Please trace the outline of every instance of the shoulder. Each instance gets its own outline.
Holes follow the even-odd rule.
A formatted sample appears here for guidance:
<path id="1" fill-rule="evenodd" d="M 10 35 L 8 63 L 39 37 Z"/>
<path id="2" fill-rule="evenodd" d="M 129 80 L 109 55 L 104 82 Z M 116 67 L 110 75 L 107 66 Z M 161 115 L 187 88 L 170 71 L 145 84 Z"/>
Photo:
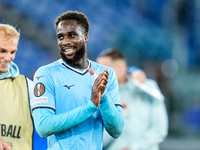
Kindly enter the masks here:
<path id="1" fill-rule="evenodd" d="M 19 75 L 17 78 L 21 79 L 19 78 L 26 80 L 28 84 L 28 85 L 32 85 L 33 81 L 24 75 L 20 74 Z"/>
<path id="2" fill-rule="evenodd" d="M 108 86 L 112 84 L 116 85 L 118 83 L 116 74 L 113 68 L 99 64 L 95 62 L 91 61 L 91 67 L 95 73 L 99 75 L 100 74 L 104 71 L 105 68 L 108 72 L 109 74 L 108 82 L 109 82 Z"/>
<path id="3" fill-rule="evenodd" d="M 55 61 L 51 63 L 40 67 L 36 70 L 36 74 L 37 74 L 40 73 L 38 74 L 42 73 L 56 69 L 59 65 L 61 65 L 60 61 L 58 60 L 56 61 Z"/>
<path id="4" fill-rule="evenodd" d="M 28 77 L 24 76 L 26 75 L 19 74 L 15 79 L 20 80 L 25 80 L 23 81 L 27 80 L 28 83 Z M 31 81 L 30 78 L 29 80 Z"/>
<path id="5" fill-rule="evenodd" d="M 33 82 L 32 80 L 31 80 L 27 77 L 25 75 L 19 74 L 15 79 L 16 82 L 20 82 L 22 84 L 27 85 L 29 86 L 27 87 L 32 86 Z"/>
<path id="6" fill-rule="evenodd" d="M 160 92 L 158 93 L 162 93 L 159 87 L 159 86 L 155 80 L 151 79 L 147 79 L 147 82 L 146 80 L 145 84 L 152 89 L 156 89 L 156 90 Z M 162 99 L 162 96 L 161 97 Z"/>
<path id="7" fill-rule="evenodd" d="M 20 74 L 16 77 L 19 78 L 26 78 L 26 76 L 21 74 Z"/>
<path id="8" fill-rule="evenodd" d="M 157 82 L 153 79 L 147 78 L 145 82 L 147 85 L 151 85 L 154 86 L 152 85 L 157 86 Z"/>
<path id="9" fill-rule="evenodd" d="M 27 77 L 26 78 L 27 82 L 29 86 L 32 86 L 33 85 L 33 81 Z"/>
<path id="10" fill-rule="evenodd" d="M 112 73 L 114 73 L 114 69 L 110 67 L 102 65 L 90 60 L 91 64 L 91 68 L 92 68 L 96 70 L 99 69 L 97 70 L 103 71 L 104 69 L 108 70 L 109 74 Z"/>

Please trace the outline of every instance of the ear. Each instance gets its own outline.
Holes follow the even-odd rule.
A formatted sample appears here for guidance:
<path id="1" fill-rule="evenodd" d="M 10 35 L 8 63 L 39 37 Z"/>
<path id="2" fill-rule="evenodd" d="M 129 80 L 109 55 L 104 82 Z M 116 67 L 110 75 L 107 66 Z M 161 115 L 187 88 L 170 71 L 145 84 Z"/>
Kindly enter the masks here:
<path id="1" fill-rule="evenodd" d="M 85 39 L 86 44 L 87 43 L 89 39 L 89 37 L 88 33 L 85 33 L 84 37 Z"/>

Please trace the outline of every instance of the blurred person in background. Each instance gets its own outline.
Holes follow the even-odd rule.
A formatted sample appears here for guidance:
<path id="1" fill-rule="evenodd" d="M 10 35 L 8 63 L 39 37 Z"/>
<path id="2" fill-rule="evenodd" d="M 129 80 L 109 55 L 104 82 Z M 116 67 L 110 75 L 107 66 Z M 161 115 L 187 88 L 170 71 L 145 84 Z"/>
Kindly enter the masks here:
<path id="1" fill-rule="evenodd" d="M 31 105 L 36 129 L 41 137 L 48 137 L 48 149 L 57 150 L 102 150 L 103 138 L 103 131 L 105 126 L 106 129 L 112 137 L 117 138 L 121 135 L 124 126 L 124 122 L 121 103 L 119 98 L 117 77 L 113 69 L 109 67 L 102 66 L 92 61 L 87 58 L 87 48 L 89 25 L 88 19 L 83 13 L 76 11 L 67 11 L 58 16 L 55 22 L 55 27 L 57 35 L 57 41 L 61 56 L 59 60 L 45 66 L 40 67 L 36 72 L 34 76 L 34 87 L 33 98 L 31 101 Z"/>
<path id="2" fill-rule="evenodd" d="M 29 98 L 29 93 L 32 88 L 32 81 L 23 75 L 20 74 L 18 67 L 13 61 L 15 57 L 17 51 L 20 34 L 16 29 L 16 28 L 8 24 L 0 24 L 0 88 L 1 86 L 0 95 L 0 137 L 0 150 L 17 150 L 21 149 L 28 150 L 36 149 L 45 150 L 46 146 L 45 139 L 44 140 L 38 136 L 36 132 L 34 132 L 34 127 L 30 111 Z M 37 139 L 32 138 L 37 136 Z"/>
<path id="3" fill-rule="evenodd" d="M 119 91 L 120 97 L 123 107 L 123 113 L 125 121 L 125 126 L 121 136 L 117 139 L 114 139 L 107 134 L 107 132 L 104 132 L 104 149 L 107 150 L 159 150 L 159 144 L 164 141 L 167 135 L 168 131 L 168 118 L 163 96 L 160 91 L 157 84 L 154 80 L 146 78 L 145 74 L 140 68 L 136 67 L 130 67 L 127 71 L 127 66 L 126 60 L 123 54 L 119 50 L 115 49 L 108 49 L 101 52 L 97 58 L 97 62 L 100 64 L 111 67 L 115 70 L 119 84 Z M 127 77 L 127 72 L 131 74 Z"/>

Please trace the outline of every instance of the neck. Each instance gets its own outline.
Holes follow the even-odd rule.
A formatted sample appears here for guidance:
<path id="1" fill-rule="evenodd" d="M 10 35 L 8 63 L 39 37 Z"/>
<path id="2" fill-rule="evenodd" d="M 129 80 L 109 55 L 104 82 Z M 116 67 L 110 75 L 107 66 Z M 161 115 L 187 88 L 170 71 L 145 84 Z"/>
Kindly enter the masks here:
<path id="1" fill-rule="evenodd" d="M 86 58 L 82 58 L 84 59 L 81 59 L 78 63 L 71 67 L 73 67 L 79 69 L 86 69 L 88 67 L 89 63 L 87 59 Z"/>
<path id="2" fill-rule="evenodd" d="M 86 69 L 88 67 L 89 63 L 90 62 L 86 59 L 88 58 L 81 58 L 80 60 L 76 62 L 72 61 L 66 61 L 63 59 L 64 62 L 68 65 L 74 68 L 81 69 Z"/>

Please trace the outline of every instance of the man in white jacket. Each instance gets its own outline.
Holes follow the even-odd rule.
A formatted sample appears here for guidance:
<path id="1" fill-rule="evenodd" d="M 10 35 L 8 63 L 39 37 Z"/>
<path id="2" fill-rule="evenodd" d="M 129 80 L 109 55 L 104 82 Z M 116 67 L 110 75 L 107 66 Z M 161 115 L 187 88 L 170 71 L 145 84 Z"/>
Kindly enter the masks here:
<path id="1" fill-rule="evenodd" d="M 168 119 L 164 101 L 164 97 L 161 93 L 156 82 L 154 80 L 146 78 L 144 73 L 141 69 L 132 70 L 131 73 L 132 76 L 127 76 L 127 66 L 125 58 L 119 50 L 115 49 L 108 49 L 101 52 L 97 59 L 97 62 L 103 65 L 112 67 L 115 71 L 118 79 L 119 85 L 119 91 L 120 99 L 122 103 L 123 107 L 123 113 L 125 121 L 125 125 L 122 134 L 118 139 L 114 139 L 109 136 L 105 131 L 104 134 L 104 149 L 107 150 L 159 150 L 159 143 L 163 142 L 168 132 Z M 139 77 L 140 82 L 134 78 Z"/>

